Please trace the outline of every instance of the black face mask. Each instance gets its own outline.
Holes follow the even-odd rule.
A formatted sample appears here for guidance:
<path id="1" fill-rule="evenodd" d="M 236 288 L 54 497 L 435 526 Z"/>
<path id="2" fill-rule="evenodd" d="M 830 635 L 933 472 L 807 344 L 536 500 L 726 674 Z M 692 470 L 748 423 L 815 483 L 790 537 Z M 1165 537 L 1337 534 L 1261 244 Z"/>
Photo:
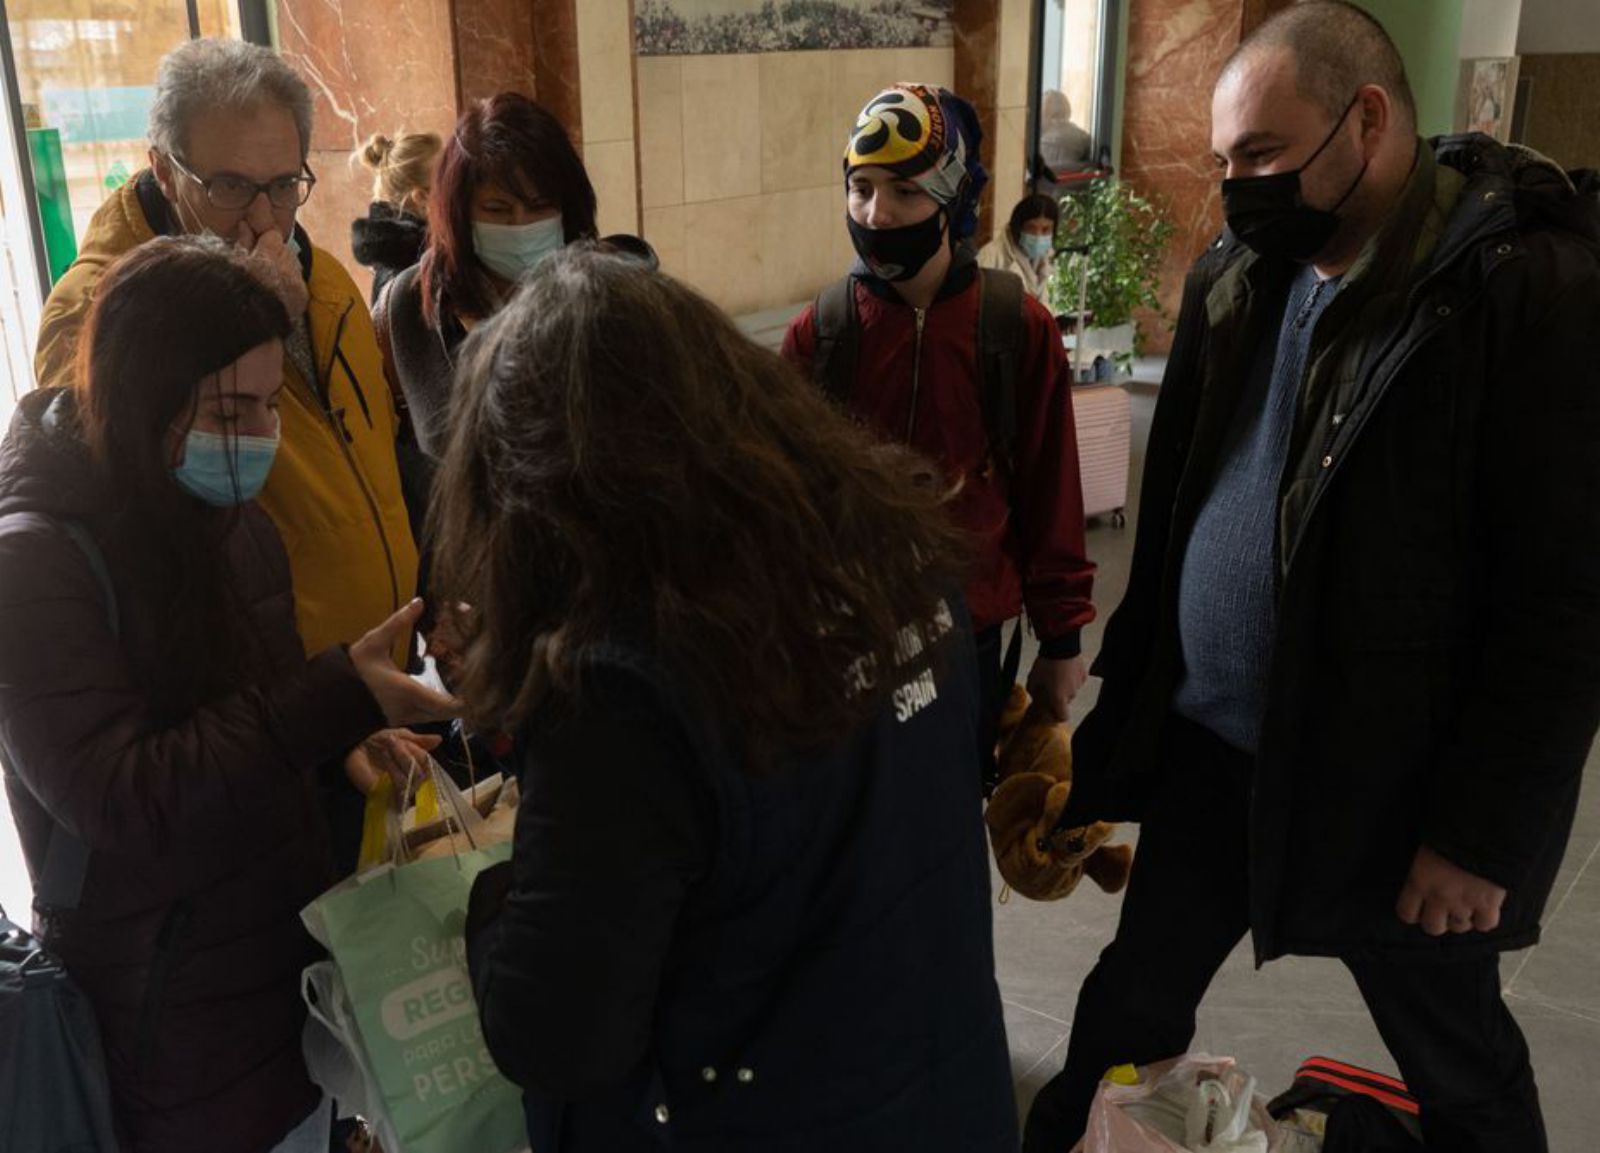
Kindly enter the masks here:
<path id="1" fill-rule="evenodd" d="M 876 230 L 861 225 L 847 214 L 846 222 L 855 250 L 874 275 L 888 282 L 901 282 L 914 278 L 937 252 L 944 239 L 944 212 L 942 208 L 922 222 L 897 228 Z"/>
<path id="2" fill-rule="evenodd" d="M 1304 204 L 1300 177 L 1334 139 L 1359 98 L 1353 99 L 1320 146 L 1299 169 L 1267 175 L 1223 180 L 1222 197 L 1228 227 L 1241 242 L 1264 257 L 1285 259 L 1306 263 L 1326 246 L 1340 225 L 1338 211 L 1359 186 L 1368 168 L 1366 163 L 1339 201 L 1330 209 L 1318 209 Z"/>

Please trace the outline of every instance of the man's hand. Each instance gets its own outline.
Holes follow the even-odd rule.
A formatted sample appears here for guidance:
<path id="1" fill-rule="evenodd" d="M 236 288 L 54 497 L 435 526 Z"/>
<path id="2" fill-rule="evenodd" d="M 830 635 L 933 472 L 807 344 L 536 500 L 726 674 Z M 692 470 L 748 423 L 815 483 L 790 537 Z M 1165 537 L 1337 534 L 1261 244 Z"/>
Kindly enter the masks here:
<path id="1" fill-rule="evenodd" d="M 234 238 L 236 243 L 257 258 L 262 272 L 262 278 L 282 301 L 292 321 L 303 316 L 309 301 L 309 295 L 298 259 L 275 227 L 256 235 L 247 222 L 241 220 Z"/>
<path id="2" fill-rule="evenodd" d="M 1507 894 L 1505 889 L 1452 863 L 1426 846 L 1421 846 L 1417 853 L 1396 905 L 1397 916 L 1406 924 L 1419 925 L 1426 934 L 1436 937 L 1448 932 L 1491 931 L 1499 925 L 1501 908 Z"/>
<path id="3" fill-rule="evenodd" d="M 1048 659 L 1040 656 L 1033 665 L 1026 686 L 1028 693 L 1035 701 L 1039 702 L 1061 723 L 1068 722 L 1070 705 L 1086 681 L 1089 673 L 1082 655 L 1064 659 Z"/>
<path id="4" fill-rule="evenodd" d="M 403 807 L 408 780 L 414 786 L 426 777 L 428 754 L 440 745 L 442 738 L 436 735 L 417 734 L 408 729 L 385 729 L 373 734 L 348 754 L 345 761 L 346 776 L 363 795 L 369 793 L 385 773 L 394 781 L 394 794 Z"/>

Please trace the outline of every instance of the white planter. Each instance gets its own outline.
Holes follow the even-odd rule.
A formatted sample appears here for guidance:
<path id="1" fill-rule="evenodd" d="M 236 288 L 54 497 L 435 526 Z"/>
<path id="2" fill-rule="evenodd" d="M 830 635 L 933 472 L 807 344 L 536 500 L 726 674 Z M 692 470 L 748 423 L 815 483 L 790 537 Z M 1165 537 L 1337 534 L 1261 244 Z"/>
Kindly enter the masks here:
<path id="1" fill-rule="evenodd" d="M 1135 324 L 1131 322 L 1108 328 L 1089 327 L 1085 333 L 1084 350 L 1084 359 L 1086 363 L 1091 362 L 1095 356 L 1103 356 L 1109 359 L 1119 354 L 1132 355 L 1134 350 Z"/>
<path id="2" fill-rule="evenodd" d="M 1086 330 L 1081 361 L 1075 359 L 1076 334 L 1069 334 L 1063 337 L 1069 360 L 1080 364 L 1084 377 L 1090 377 L 1095 359 L 1101 357 L 1113 364 L 1130 362 L 1134 352 L 1135 322 L 1131 322 L 1108 328 L 1091 327 Z"/>

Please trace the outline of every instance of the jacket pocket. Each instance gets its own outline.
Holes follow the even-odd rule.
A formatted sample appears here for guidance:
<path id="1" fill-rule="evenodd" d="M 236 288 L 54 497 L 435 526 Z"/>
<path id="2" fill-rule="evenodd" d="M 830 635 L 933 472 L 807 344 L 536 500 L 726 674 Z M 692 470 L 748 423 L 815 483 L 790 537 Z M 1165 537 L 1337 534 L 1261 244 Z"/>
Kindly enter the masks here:
<path id="1" fill-rule="evenodd" d="M 189 932 L 193 909 L 187 901 L 179 900 L 168 910 L 157 933 L 154 952 L 148 968 L 144 992 L 141 999 L 134 1040 L 134 1055 L 137 1068 L 147 1070 L 157 1068 L 156 1042 L 166 1001 L 166 987 L 173 968 L 181 959 L 180 949 Z"/>

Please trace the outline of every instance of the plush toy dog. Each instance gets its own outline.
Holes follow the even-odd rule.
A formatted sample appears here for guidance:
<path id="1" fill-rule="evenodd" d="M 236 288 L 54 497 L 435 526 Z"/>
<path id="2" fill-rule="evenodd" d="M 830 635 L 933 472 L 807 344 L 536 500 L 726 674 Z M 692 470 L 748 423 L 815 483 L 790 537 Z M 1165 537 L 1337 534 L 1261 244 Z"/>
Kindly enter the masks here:
<path id="1" fill-rule="evenodd" d="M 1057 900 L 1071 893 L 1085 873 L 1105 892 L 1116 893 L 1125 885 L 1132 867 L 1132 846 L 1107 844 L 1116 826 L 1103 822 L 1057 832 L 1054 827 L 1069 798 L 1072 781 L 1071 731 L 1030 700 L 1026 690 L 1016 684 L 1001 719 L 998 752 L 1000 781 L 987 806 L 985 818 L 998 867 L 1009 887 L 1034 900 Z"/>

